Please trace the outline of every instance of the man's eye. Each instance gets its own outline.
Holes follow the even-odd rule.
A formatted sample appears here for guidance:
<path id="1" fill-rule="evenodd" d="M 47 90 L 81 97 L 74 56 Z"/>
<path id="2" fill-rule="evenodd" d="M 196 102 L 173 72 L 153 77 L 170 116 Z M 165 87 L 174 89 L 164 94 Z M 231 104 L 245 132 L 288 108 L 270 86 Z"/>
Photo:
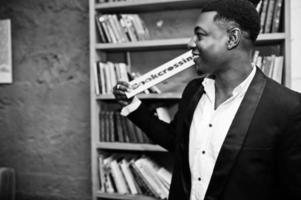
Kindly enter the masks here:
<path id="1" fill-rule="evenodd" d="M 204 35 L 200 33 L 196 33 L 196 36 L 198 40 L 199 40 L 203 39 Z"/>

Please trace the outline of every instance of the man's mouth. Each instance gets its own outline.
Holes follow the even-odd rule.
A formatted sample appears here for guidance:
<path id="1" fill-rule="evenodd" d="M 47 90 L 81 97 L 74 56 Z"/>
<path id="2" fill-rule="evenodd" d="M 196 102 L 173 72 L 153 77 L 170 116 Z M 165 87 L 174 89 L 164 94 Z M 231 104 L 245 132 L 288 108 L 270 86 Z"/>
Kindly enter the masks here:
<path id="1" fill-rule="evenodd" d="M 197 59 L 199 59 L 199 55 L 197 54 L 193 54 L 193 56 L 192 57 L 194 62 L 196 63 Z"/>

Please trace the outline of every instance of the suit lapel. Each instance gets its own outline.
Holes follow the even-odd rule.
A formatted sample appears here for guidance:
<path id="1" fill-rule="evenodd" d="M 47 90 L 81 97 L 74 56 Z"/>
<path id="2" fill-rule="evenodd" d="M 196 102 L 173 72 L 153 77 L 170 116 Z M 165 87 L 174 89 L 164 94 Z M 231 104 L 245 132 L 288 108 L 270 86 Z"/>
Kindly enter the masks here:
<path id="1" fill-rule="evenodd" d="M 232 123 L 219 153 L 206 195 L 208 200 L 217 199 L 222 192 L 224 188 L 230 174 L 232 168 L 243 145 L 248 131 L 248 129 L 261 97 L 266 83 L 266 79 L 262 73 L 258 68 L 257 71 L 249 87 Z"/>
<path id="2" fill-rule="evenodd" d="M 191 98 L 187 105 L 187 108 L 184 116 L 184 129 L 187 131 L 182 131 L 186 133 L 184 133 L 184 144 L 188 149 L 189 136 L 189 132 L 192 119 L 194 112 L 198 103 L 204 92 L 204 88 L 202 84 L 200 84 L 197 89 L 192 91 L 194 91 L 194 93 Z"/>

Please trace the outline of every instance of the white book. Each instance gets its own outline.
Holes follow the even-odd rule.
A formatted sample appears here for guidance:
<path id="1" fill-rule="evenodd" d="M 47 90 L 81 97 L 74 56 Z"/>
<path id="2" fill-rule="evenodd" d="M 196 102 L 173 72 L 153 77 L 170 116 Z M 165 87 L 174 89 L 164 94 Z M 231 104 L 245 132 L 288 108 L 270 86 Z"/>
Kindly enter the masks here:
<path id="1" fill-rule="evenodd" d="M 170 172 L 165 169 L 165 168 L 162 167 L 158 169 L 157 173 L 159 176 L 160 177 L 166 182 L 170 185 L 171 183 L 172 176 Z"/>
<path id="2" fill-rule="evenodd" d="M 99 95 L 100 93 L 99 80 L 99 76 L 100 74 L 97 68 L 98 68 L 97 64 L 94 64 L 93 67 L 94 79 L 95 91 L 96 95 Z"/>
<path id="3" fill-rule="evenodd" d="M 142 173 L 145 178 L 157 194 L 163 199 L 168 197 L 168 191 L 166 191 L 164 187 L 160 181 L 156 174 L 156 172 L 147 162 L 144 158 L 141 158 L 137 160 L 136 159 L 135 164 L 137 167 Z"/>
<path id="4" fill-rule="evenodd" d="M 110 164 L 112 174 L 115 184 L 116 188 L 118 193 L 123 194 L 128 194 L 129 192 L 127 188 L 127 186 L 121 171 L 119 166 L 116 160 L 112 160 Z"/>
<path id="5" fill-rule="evenodd" d="M 276 81 L 281 84 L 282 80 L 283 68 L 283 64 L 284 60 L 283 56 L 279 56 L 275 58 L 274 66 L 273 75 L 272 73 L 272 78 Z"/>
<path id="6" fill-rule="evenodd" d="M 122 159 L 120 163 L 121 170 L 123 173 L 128 186 L 131 194 L 138 194 L 138 191 L 136 187 L 135 180 L 132 173 L 131 172 L 129 168 L 129 162 L 124 159 Z"/>
<path id="7" fill-rule="evenodd" d="M 98 68 L 100 76 L 100 81 L 101 85 L 100 89 L 101 87 L 101 94 L 107 94 L 107 89 L 106 82 L 105 73 L 104 64 L 100 62 L 98 64 Z"/>

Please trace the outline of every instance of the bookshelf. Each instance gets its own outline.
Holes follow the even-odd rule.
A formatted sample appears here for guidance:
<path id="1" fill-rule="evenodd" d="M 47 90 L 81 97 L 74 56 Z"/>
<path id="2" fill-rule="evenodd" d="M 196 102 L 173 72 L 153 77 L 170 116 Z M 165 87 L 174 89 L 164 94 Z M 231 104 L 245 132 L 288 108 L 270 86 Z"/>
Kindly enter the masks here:
<path id="1" fill-rule="evenodd" d="M 90 28 L 90 73 L 91 81 L 90 85 L 91 115 L 91 158 L 92 180 L 92 194 L 93 200 L 104 199 L 130 199 L 155 200 L 155 198 L 142 195 L 135 195 L 111 193 L 104 193 L 99 190 L 98 169 L 98 165 L 97 156 L 103 152 L 107 154 L 119 152 L 130 152 L 135 154 L 150 153 L 160 154 L 160 157 L 169 156 L 167 151 L 163 148 L 157 145 L 151 144 L 146 144 L 111 142 L 101 142 L 99 136 L 100 125 L 99 120 L 99 112 L 105 109 L 109 109 L 116 110 L 117 105 L 112 94 L 95 94 L 94 68 L 97 61 L 102 61 L 125 62 L 131 65 L 131 69 L 144 73 L 159 65 L 184 52 L 191 35 L 192 35 L 192 26 L 197 16 L 196 15 L 204 2 L 209 0 L 134 0 L 106 3 L 98 3 L 97 0 L 90 0 L 89 16 Z M 151 40 L 147 40 L 134 42 L 112 43 L 101 43 L 95 19 L 95 13 L 109 14 L 120 13 L 136 13 L 141 14 L 146 21 L 146 25 L 150 25 L 150 30 Z M 264 54 L 277 53 L 275 54 L 284 56 L 284 66 L 282 83 L 289 88 L 291 83 L 290 76 L 290 37 L 289 0 L 284 0 L 280 31 L 276 33 L 270 33 L 260 34 L 256 44 L 258 49 L 263 49 Z M 174 108 L 181 96 L 181 92 L 188 81 L 187 77 L 193 78 L 191 72 L 185 72 L 178 76 L 161 85 L 164 91 L 160 94 L 139 94 L 138 97 L 149 104 L 161 102 L 172 104 Z M 175 17 L 178 11 L 191 21 L 190 25 L 183 21 L 185 31 L 172 32 L 168 29 L 163 30 L 153 22 L 161 17 L 168 27 L 180 21 L 170 19 Z M 159 17 L 149 20 L 154 12 Z M 147 62 L 144 66 L 143 62 Z"/>

